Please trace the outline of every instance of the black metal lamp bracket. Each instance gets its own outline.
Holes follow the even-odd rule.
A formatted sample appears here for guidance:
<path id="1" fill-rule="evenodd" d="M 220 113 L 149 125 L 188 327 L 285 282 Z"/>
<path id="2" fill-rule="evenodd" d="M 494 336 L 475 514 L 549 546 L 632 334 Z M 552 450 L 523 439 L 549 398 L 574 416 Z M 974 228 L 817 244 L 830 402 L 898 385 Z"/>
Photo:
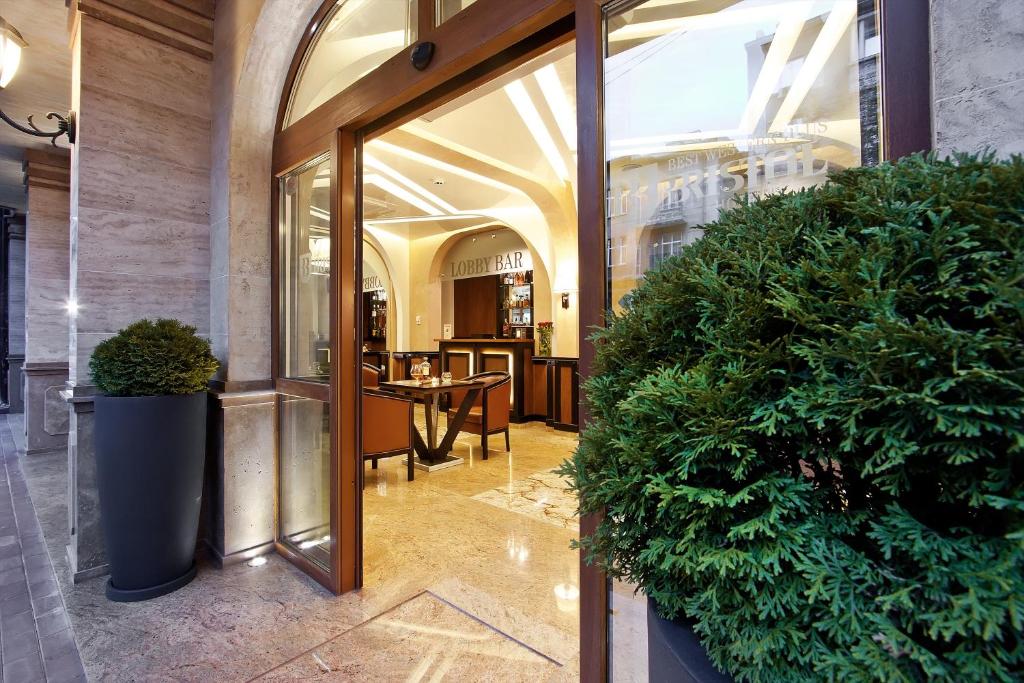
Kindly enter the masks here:
<path id="1" fill-rule="evenodd" d="M 76 135 L 76 120 L 74 111 L 65 116 L 55 112 L 51 112 L 46 115 L 47 120 L 56 120 L 58 129 L 54 131 L 45 131 L 36 126 L 33 120 L 33 116 L 28 117 L 28 127 L 19 124 L 0 110 L 0 118 L 19 131 L 37 137 L 50 138 L 52 145 L 56 147 L 56 139 L 67 134 L 69 144 L 74 144 Z"/>

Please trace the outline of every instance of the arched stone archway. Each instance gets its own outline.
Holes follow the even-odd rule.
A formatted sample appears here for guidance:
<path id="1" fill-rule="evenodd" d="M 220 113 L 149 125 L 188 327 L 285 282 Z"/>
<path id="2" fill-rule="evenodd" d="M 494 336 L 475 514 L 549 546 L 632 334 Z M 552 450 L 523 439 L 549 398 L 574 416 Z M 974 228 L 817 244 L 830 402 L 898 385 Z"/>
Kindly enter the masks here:
<path id="1" fill-rule="evenodd" d="M 276 531 L 274 491 L 276 487 L 274 397 L 271 379 L 272 355 L 271 160 L 279 101 L 294 54 L 303 34 L 323 0 L 220 0 L 216 6 L 214 63 L 210 224 L 210 331 L 215 353 L 222 362 L 217 411 L 211 416 L 218 434 L 216 451 L 210 454 L 217 472 L 210 494 L 211 522 L 210 543 L 217 558 L 224 563 L 239 562 L 272 549 Z"/>
<path id="2" fill-rule="evenodd" d="M 215 352 L 222 363 L 221 377 L 229 388 L 268 382 L 271 375 L 271 203 L 269 183 L 273 143 L 279 103 L 293 56 L 310 21 L 325 0 L 223 0 L 218 3 L 215 27 L 213 163 L 211 174 L 211 336 Z"/>

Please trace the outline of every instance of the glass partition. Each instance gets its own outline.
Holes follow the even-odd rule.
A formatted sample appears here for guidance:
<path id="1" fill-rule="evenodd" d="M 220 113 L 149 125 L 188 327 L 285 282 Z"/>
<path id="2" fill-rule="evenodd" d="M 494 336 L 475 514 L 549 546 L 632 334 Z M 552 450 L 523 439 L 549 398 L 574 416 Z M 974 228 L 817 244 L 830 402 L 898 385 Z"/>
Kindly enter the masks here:
<path id="1" fill-rule="evenodd" d="M 279 402 L 279 536 L 280 541 L 327 572 L 331 572 L 330 552 L 331 530 L 330 524 L 331 476 L 329 404 L 316 400 L 291 396 L 281 396 Z"/>
<path id="2" fill-rule="evenodd" d="M 417 13 L 417 0 L 340 0 L 316 29 L 317 33 L 303 60 L 291 94 L 284 122 L 286 128 L 382 64 L 414 41 L 416 37 Z"/>
<path id="3" fill-rule="evenodd" d="M 652 270 L 703 235 L 702 227 L 745 196 L 803 188 L 824 182 L 830 170 L 877 163 L 880 156 L 877 0 L 649 0 L 645 2 L 613 3 L 605 18 L 604 107 L 607 164 L 606 251 L 608 307 L 620 310 L 625 296 Z M 646 659 L 635 654 L 646 650 L 645 598 L 631 586 L 615 585 L 610 594 L 611 680 L 647 680 Z"/>
<path id="4" fill-rule="evenodd" d="M 325 383 L 330 381 L 330 232 L 331 163 L 329 158 L 322 156 L 280 179 L 280 281 L 281 291 L 280 314 L 280 377 Z"/>

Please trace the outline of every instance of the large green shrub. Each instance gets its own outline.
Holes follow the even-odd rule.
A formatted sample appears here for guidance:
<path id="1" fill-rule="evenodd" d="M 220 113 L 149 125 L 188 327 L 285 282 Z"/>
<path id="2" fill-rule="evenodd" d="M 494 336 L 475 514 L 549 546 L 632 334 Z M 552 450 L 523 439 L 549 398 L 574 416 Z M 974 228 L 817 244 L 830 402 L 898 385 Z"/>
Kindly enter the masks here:
<path id="1" fill-rule="evenodd" d="M 100 343 L 92 354 L 89 364 L 93 382 L 103 393 L 112 396 L 150 396 L 188 394 L 205 390 L 209 379 L 218 368 L 218 362 L 212 354 L 209 341 L 197 336 L 195 328 L 170 319 L 160 319 L 155 321 L 141 320 L 130 325 L 114 336 Z"/>
<path id="2" fill-rule="evenodd" d="M 716 664 L 745 681 L 1007 681 L 1024 679 L 1024 215 L 1024 159 L 995 164 L 990 156 L 945 160 L 916 156 L 892 164 L 839 172 L 823 187 L 744 204 L 722 215 L 699 242 L 646 278 L 594 339 L 598 356 L 585 392 L 593 419 L 566 469 L 582 497 L 582 512 L 608 511 L 596 533 L 582 542 L 585 551 L 619 577 L 640 584 L 665 617 L 691 619 Z"/>

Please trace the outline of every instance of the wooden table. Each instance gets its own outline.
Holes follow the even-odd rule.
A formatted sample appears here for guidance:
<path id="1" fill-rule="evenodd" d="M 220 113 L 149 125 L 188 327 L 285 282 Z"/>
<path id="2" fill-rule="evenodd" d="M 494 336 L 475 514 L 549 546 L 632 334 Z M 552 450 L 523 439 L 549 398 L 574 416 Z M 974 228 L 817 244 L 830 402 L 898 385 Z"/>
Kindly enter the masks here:
<path id="1" fill-rule="evenodd" d="M 418 430 L 414 430 L 414 448 L 420 462 L 429 470 L 443 464 L 456 464 L 462 460 L 448 457 L 454 441 L 476 399 L 485 385 L 484 381 L 472 381 L 454 380 L 450 382 L 434 384 L 417 380 L 396 380 L 380 382 L 379 389 L 406 395 L 422 401 L 425 410 L 427 438 L 426 443 Z M 461 389 L 467 390 L 454 419 L 449 422 L 447 431 L 439 445 L 437 439 L 439 416 L 439 397 Z"/>

